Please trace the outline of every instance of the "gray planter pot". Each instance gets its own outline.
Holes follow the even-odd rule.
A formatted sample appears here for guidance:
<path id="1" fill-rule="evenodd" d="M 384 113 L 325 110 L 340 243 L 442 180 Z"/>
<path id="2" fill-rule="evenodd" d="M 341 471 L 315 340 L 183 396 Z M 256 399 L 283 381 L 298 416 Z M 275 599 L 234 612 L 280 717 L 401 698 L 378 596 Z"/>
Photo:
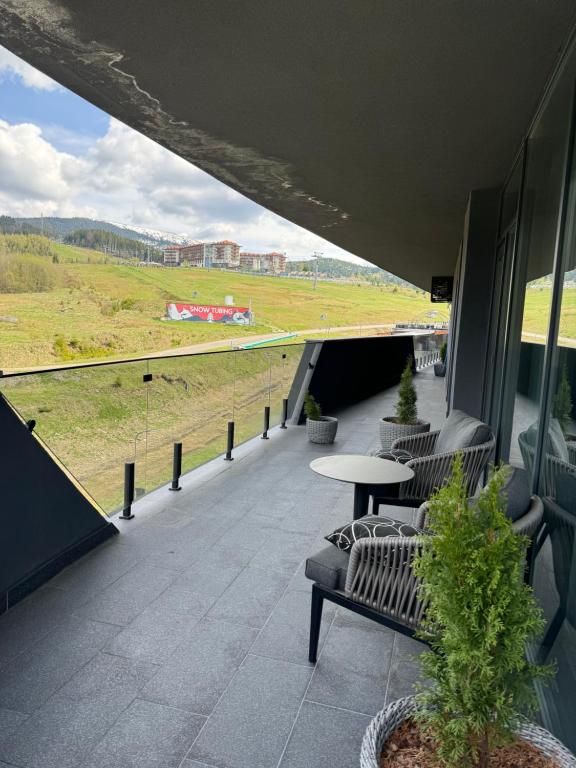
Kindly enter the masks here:
<path id="1" fill-rule="evenodd" d="M 395 441 L 400 438 L 430 431 L 430 423 L 419 420 L 414 424 L 408 425 L 396 423 L 392 417 L 385 417 L 380 420 L 379 424 L 380 438 L 382 450 L 389 451 Z"/>
<path id="2" fill-rule="evenodd" d="M 334 442 L 336 436 L 338 425 L 338 418 L 324 416 L 319 420 L 306 419 L 306 433 L 310 442 L 321 444 L 330 444 Z"/>
<path id="3" fill-rule="evenodd" d="M 399 726 L 406 719 L 416 711 L 417 705 L 414 697 L 410 696 L 391 703 L 376 715 L 366 730 L 361 747 L 360 768 L 379 768 L 379 760 L 384 743 Z M 515 731 L 518 736 L 534 745 L 549 757 L 555 760 L 560 768 L 576 768 L 576 759 L 563 744 L 543 728 L 526 721 L 519 724 Z"/>
<path id="4" fill-rule="evenodd" d="M 441 362 L 438 362 L 434 364 L 434 372 L 437 377 L 445 377 L 446 373 L 446 364 Z"/>

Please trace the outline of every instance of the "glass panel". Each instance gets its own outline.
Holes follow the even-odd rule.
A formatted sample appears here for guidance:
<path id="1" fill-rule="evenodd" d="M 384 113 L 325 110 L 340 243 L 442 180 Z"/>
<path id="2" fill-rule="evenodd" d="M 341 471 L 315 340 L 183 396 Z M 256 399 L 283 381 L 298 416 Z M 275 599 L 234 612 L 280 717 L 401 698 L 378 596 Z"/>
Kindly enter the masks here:
<path id="1" fill-rule="evenodd" d="M 507 430 L 510 437 L 509 463 L 525 467 L 532 475 L 540 415 L 539 410 L 546 339 L 548 334 L 552 296 L 552 277 L 569 121 L 571 85 L 567 84 L 554 92 L 527 143 L 526 166 L 519 234 L 519 265 L 516 270 L 516 301 L 521 307 L 521 344 L 514 346 L 514 352 L 509 360 L 510 368 L 506 377 L 509 386 L 516 382 L 515 393 L 509 390 L 509 402 L 514 412 L 511 424 L 508 416 Z M 507 442 L 503 440 L 503 458 L 507 455 Z"/>
<path id="2" fill-rule="evenodd" d="M 564 240 L 561 255 L 562 284 L 560 288 L 560 311 L 554 351 L 549 408 L 550 412 L 540 471 L 539 487 L 545 499 L 546 539 L 535 564 L 534 585 L 548 621 L 547 631 L 539 651 L 541 659 L 554 660 L 559 668 L 554 687 L 544 691 L 545 708 L 557 735 L 575 751 L 576 739 L 573 726 L 576 721 L 576 453 L 576 414 L 574 397 L 576 393 L 576 162 L 572 169 Z"/>
<path id="3" fill-rule="evenodd" d="M 121 363 L 111 365 L 79 367 L 1 379 L 2 393 L 26 420 L 35 419 L 36 432 L 49 448 L 108 514 L 122 506 L 123 494 L 124 462 L 134 460 L 139 435 L 145 428 L 146 400 L 146 386 L 142 379 L 147 367 L 144 363 Z"/>
<path id="4" fill-rule="evenodd" d="M 182 442 L 182 468 L 185 472 L 223 453 L 226 447 L 227 422 L 232 418 L 232 410 L 235 375 L 235 352 L 225 352 L 149 360 L 152 377 L 150 384 L 148 420 L 148 438 L 143 457 L 146 469 L 145 488 L 147 492 L 170 481 L 172 474 L 173 443 Z"/>

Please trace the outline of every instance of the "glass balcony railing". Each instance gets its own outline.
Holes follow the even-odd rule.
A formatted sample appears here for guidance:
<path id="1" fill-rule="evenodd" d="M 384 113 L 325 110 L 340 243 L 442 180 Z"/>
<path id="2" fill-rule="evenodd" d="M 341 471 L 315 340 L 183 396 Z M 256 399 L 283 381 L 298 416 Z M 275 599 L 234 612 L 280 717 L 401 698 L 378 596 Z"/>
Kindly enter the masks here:
<path id="1" fill-rule="evenodd" d="M 265 406 L 270 408 L 270 427 L 281 422 L 283 399 L 287 397 L 304 348 L 304 344 L 157 358 L 73 367 L 2 377 L 1 390 L 25 420 L 35 419 L 37 433 L 107 513 L 120 509 L 123 496 L 124 462 L 135 462 L 136 498 L 170 481 L 172 473 L 173 443 L 182 442 L 182 468 L 184 473 L 226 452 L 228 421 L 235 421 L 235 446 L 259 434 L 263 431 Z"/>

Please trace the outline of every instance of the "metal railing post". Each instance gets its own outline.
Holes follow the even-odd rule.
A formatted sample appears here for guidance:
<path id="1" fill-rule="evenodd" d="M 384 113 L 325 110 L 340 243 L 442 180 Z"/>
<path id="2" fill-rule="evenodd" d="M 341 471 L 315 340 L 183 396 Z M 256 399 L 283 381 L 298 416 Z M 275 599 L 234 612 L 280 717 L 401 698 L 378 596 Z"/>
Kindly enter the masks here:
<path id="1" fill-rule="evenodd" d="M 232 451 L 234 447 L 234 439 L 235 421 L 229 421 L 227 427 L 227 447 L 225 455 L 224 460 L 229 461 L 233 461 Z"/>
<path id="2" fill-rule="evenodd" d="M 172 483 L 169 489 L 171 491 L 177 491 L 181 490 L 181 486 L 179 484 L 182 468 L 182 442 L 176 442 L 173 447 L 173 468 Z"/>
<path id="3" fill-rule="evenodd" d="M 287 429 L 287 425 L 286 424 L 288 417 L 288 399 L 283 399 L 282 404 L 282 421 L 280 427 L 282 429 Z"/>
<path id="4" fill-rule="evenodd" d="M 124 466 L 124 502 L 121 519 L 128 520 L 134 517 L 131 508 L 134 498 L 135 462 L 127 462 Z"/>
<path id="5" fill-rule="evenodd" d="M 269 439 L 268 434 L 270 423 L 270 406 L 265 406 L 264 411 L 264 431 L 263 429 L 262 439 Z"/>

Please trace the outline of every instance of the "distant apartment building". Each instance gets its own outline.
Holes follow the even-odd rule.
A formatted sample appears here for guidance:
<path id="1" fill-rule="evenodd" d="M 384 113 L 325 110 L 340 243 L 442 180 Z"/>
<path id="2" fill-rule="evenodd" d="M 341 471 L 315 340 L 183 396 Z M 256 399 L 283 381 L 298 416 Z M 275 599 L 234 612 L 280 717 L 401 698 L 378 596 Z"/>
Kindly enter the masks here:
<path id="1" fill-rule="evenodd" d="M 274 273 L 282 273 L 285 271 L 286 257 L 283 253 L 278 252 L 258 253 L 242 252 L 240 255 L 240 265 L 241 269 L 255 271 Z"/>
<path id="2" fill-rule="evenodd" d="M 165 266 L 179 266 L 180 262 L 180 247 L 176 245 L 172 245 L 164 248 L 163 251 L 163 262 Z"/>
<path id="3" fill-rule="evenodd" d="M 163 248 L 164 265 L 171 266 L 186 265 L 192 267 L 199 267 L 227 269 L 240 269 L 248 271 L 263 272 L 279 274 L 285 272 L 286 256 L 279 252 L 257 253 L 240 253 L 240 245 L 230 239 L 212 242 L 197 242 L 184 245 L 171 245 Z"/>

